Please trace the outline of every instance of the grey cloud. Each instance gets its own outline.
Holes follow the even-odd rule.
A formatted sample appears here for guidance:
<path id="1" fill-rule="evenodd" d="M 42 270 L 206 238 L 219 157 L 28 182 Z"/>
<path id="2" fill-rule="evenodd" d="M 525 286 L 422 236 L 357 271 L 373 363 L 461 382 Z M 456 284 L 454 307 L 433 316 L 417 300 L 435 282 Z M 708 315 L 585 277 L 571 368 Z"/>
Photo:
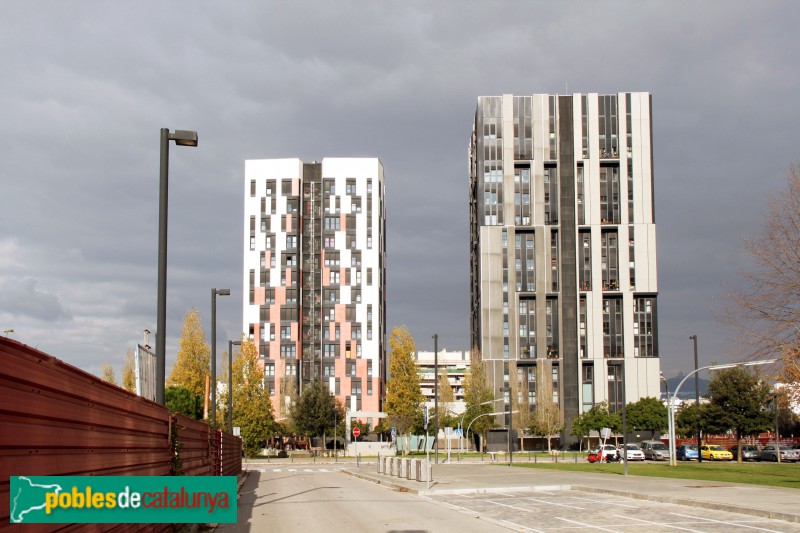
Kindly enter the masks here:
<path id="1" fill-rule="evenodd" d="M 4 311 L 13 316 L 25 316 L 50 322 L 61 320 L 68 320 L 72 318 L 70 312 L 64 308 L 56 295 L 36 288 L 37 280 L 30 279 L 8 280 L 0 287 L 0 311 Z"/>

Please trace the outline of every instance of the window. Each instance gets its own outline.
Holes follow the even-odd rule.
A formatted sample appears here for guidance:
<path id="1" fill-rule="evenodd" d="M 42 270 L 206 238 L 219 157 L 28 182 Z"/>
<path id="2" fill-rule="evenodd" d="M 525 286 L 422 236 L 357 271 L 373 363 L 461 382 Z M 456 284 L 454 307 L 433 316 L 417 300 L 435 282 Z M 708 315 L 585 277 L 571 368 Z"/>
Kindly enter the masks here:
<path id="1" fill-rule="evenodd" d="M 371 286 L 372 284 L 372 268 L 367 268 L 367 285 Z"/>
<path id="2" fill-rule="evenodd" d="M 286 238 L 286 249 L 295 249 L 297 246 L 297 237 L 294 235 L 287 235 Z"/>
<path id="3" fill-rule="evenodd" d="M 335 248 L 335 237 L 333 236 L 325 236 L 324 239 L 324 248 L 331 249 Z"/>
<path id="4" fill-rule="evenodd" d="M 274 363 L 266 363 L 265 366 L 265 376 L 270 377 L 274 377 L 275 375 L 275 367 Z"/>
<path id="5" fill-rule="evenodd" d="M 291 339 L 291 326 L 281 326 L 281 339 L 287 340 Z"/>
<path id="6" fill-rule="evenodd" d="M 329 274 L 329 283 L 332 284 L 338 285 L 339 284 L 340 276 L 340 272 L 336 271 L 330 271 Z"/>
<path id="7" fill-rule="evenodd" d="M 251 197 L 255 197 L 256 193 L 256 182 L 255 180 L 251 180 L 250 183 L 250 195 Z"/>
<path id="8" fill-rule="evenodd" d="M 356 361 L 347 361 L 346 364 L 346 375 L 350 377 L 355 377 L 356 375 Z"/>

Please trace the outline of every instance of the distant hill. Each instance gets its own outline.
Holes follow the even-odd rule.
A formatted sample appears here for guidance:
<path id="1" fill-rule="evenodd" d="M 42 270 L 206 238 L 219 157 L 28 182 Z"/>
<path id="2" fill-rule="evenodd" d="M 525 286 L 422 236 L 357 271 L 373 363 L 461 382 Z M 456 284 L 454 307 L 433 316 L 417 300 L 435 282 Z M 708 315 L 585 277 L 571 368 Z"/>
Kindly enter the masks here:
<path id="1" fill-rule="evenodd" d="M 682 385 L 678 395 L 679 399 L 694 399 L 695 395 L 695 376 L 692 376 Z M 667 382 L 669 387 L 670 395 L 674 394 L 676 388 L 687 374 L 683 373 L 671 378 L 667 378 Z M 706 395 L 708 391 L 709 380 L 699 376 L 699 390 L 701 396 Z M 662 391 L 663 389 L 663 382 L 662 384 Z"/>

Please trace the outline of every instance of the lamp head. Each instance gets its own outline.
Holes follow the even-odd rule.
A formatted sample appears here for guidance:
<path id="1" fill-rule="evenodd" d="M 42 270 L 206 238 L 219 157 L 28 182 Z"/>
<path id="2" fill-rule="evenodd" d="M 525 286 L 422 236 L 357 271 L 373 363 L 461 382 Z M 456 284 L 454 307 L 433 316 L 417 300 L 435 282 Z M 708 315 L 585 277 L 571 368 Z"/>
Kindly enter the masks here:
<path id="1" fill-rule="evenodd" d="M 176 145 L 183 146 L 187 146 L 196 147 L 198 144 L 198 135 L 196 131 L 182 130 L 175 130 L 175 132 L 169 134 L 169 139 L 175 141 Z"/>

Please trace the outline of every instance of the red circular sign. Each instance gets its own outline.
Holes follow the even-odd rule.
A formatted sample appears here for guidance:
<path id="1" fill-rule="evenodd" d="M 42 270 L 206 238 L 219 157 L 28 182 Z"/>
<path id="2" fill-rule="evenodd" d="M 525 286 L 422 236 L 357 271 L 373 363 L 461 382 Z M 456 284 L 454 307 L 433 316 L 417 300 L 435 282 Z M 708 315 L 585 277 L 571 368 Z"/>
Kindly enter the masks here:
<path id="1" fill-rule="evenodd" d="M 356 437 L 360 436 L 360 430 L 358 427 L 354 427 L 356 428 L 353 428 L 353 435 Z"/>

